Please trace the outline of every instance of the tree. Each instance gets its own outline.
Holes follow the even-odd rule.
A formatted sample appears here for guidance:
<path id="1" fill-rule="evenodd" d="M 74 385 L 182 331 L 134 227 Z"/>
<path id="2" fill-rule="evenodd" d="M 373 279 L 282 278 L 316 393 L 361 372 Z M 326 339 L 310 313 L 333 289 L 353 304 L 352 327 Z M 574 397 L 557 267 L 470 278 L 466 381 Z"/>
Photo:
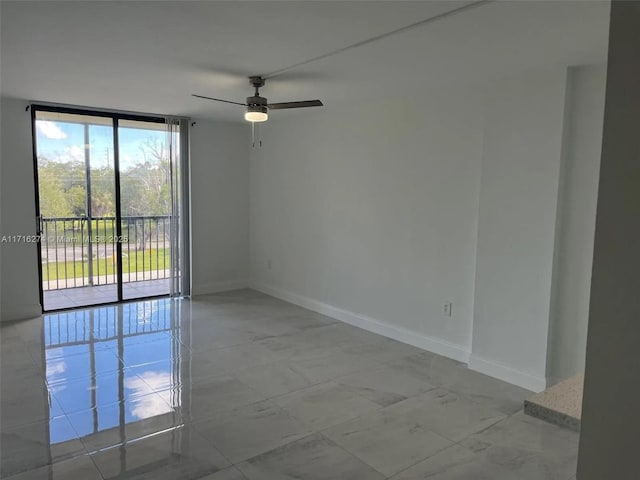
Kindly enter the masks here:
<path id="1" fill-rule="evenodd" d="M 115 216 L 115 177 L 113 168 L 108 166 L 97 169 L 91 169 L 92 213 L 92 217 L 104 217 Z"/>
<path id="2" fill-rule="evenodd" d="M 168 153 L 164 144 L 158 137 L 149 137 L 140 147 L 140 161 L 133 166 L 121 172 L 121 203 L 123 216 L 132 216 L 167 215 L 171 212 L 170 171 Z M 87 196 L 85 162 L 74 160 L 65 162 L 55 161 L 40 155 L 38 162 L 40 209 L 43 217 L 79 217 L 87 215 Z M 91 192 L 91 209 L 92 217 L 115 217 L 115 176 L 113 168 L 108 165 L 100 168 L 92 168 L 90 172 Z"/>
<path id="3" fill-rule="evenodd" d="M 156 137 L 149 137 L 141 146 L 142 161 L 121 173 L 121 198 L 123 215 L 137 216 L 144 215 L 166 215 L 171 212 L 170 179 L 170 171 L 168 155 L 164 143 Z"/>
<path id="4" fill-rule="evenodd" d="M 40 199 L 40 212 L 43 217 L 67 217 L 75 214 L 71 200 L 67 194 L 68 190 L 74 186 L 79 186 L 74 180 L 74 166 L 72 162 L 62 163 L 52 161 L 44 157 L 38 157 L 38 165 L 39 195 Z"/>
<path id="5" fill-rule="evenodd" d="M 39 171 L 39 185 L 40 207 L 40 212 L 43 217 L 61 217 L 68 216 L 70 213 L 68 202 L 63 189 L 61 187 L 60 182 L 48 171 Z"/>

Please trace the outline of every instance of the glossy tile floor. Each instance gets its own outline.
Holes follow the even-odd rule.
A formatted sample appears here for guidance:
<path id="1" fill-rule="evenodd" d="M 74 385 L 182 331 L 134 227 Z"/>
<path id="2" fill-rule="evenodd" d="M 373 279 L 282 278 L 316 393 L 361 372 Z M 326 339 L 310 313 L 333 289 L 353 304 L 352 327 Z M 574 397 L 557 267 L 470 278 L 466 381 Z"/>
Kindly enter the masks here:
<path id="1" fill-rule="evenodd" d="M 575 472 L 578 434 L 523 415 L 521 402 L 531 393 L 473 372 L 457 362 L 378 336 L 250 290 L 243 290 L 185 301 L 165 299 L 51 314 L 39 319 L 1 326 L 1 477 L 16 480 L 158 479 L 163 480 L 381 479 L 568 480 Z"/>

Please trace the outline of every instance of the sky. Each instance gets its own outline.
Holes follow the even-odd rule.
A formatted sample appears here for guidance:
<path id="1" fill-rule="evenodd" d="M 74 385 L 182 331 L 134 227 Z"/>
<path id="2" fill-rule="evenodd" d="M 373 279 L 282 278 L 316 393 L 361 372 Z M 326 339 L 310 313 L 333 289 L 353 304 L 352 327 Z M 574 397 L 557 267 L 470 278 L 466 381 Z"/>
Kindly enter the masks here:
<path id="1" fill-rule="evenodd" d="M 38 156 L 43 156 L 51 160 L 60 162 L 77 161 L 84 161 L 84 126 L 80 124 L 46 120 L 36 120 L 36 136 Z M 166 142 L 166 133 L 162 130 L 150 130 L 119 127 L 120 169 L 124 172 L 145 160 L 140 149 L 141 145 L 149 139 L 154 138 L 161 142 Z M 97 125 L 89 125 L 90 160 L 92 168 L 113 167 L 113 135 L 111 126 Z"/>

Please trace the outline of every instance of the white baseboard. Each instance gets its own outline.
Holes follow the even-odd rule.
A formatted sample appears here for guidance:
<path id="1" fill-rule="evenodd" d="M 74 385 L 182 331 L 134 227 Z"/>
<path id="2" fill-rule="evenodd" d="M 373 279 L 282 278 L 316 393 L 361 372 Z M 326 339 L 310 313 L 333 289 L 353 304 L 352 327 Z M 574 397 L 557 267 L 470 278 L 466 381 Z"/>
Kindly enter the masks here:
<path id="1" fill-rule="evenodd" d="M 191 295 L 194 296 L 205 295 L 246 288 L 250 285 L 248 279 L 238 279 L 236 280 L 211 282 L 200 284 L 192 284 Z"/>
<path id="2" fill-rule="evenodd" d="M 42 307 L 38 304 L 34 305 L 22 305 L 12 308 L 7 309 L 6 307 L 2 309 L 2 313 L 0 317 L 0 322 L 9 322 L 14 321 L 25 320 L 40 317 L 42 314 Z"/>
<path id="3" fill-rule="evenodd" d="M 441 339 L 432 337 L 376 319 L 345 310 L 317 300 L 285 290 L 254 282 L 250 282 L 250 287 L 261 292 L 336 319 L 371 332 L 456 360 L 465 363 L 469 360 L 470 352 L 460 345 L 454 344 Z"/>
<path id="4" fill-rule="evenodd" d="M 547 382 L 545 377 L 539 377 L 526 372 L 521 371 L 495 361 L 484 358 L 471 354 L 468 365 L 469 369 L 473 370 L 504 381 L 535 392 L 540 392 L 546 389 Z"/>

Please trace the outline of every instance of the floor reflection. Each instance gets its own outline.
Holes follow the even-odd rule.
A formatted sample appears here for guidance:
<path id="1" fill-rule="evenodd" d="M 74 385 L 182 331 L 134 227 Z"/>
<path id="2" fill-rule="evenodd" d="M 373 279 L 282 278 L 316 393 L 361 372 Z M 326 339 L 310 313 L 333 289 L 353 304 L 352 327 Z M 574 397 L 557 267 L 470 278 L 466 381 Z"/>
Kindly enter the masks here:
<path id="1" fill-rule="evenodd" d="M 182 403 L 182 369 L 189 356 L 183 357 L 181 318 L 181 304 L 180 300 L 162 299 L 151 301 L 108 306 L 46 315 L 43 324 L 46 379 L 50 396 L 49 415 L 49 438 L 52 445 L 80 437 L 87 448 L 100 449 L 124 443 L 149 432 L 149 428 L 166 428 L 182 424 L 177 412 Z M 64 415 L 69 422 L 52 421 Z M 144 428 L 135 424 L 141 421 L 145 423 Z"/>

